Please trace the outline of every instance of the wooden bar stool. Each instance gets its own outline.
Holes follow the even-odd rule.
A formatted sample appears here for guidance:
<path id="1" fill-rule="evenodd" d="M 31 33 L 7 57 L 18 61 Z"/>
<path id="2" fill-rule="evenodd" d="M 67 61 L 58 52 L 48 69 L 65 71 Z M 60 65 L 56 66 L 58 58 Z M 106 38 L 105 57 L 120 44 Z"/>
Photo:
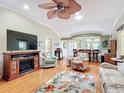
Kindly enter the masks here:
<path id="1" fill-rule="evenodd" d="M 96 49 L 94 50 L 93 51 L 93 61 L 98 61 L 98 57 L 99 51 L 100 50 Z"/>
<path id="2" fill-rule="evenodd" d="M 90 62 L 91 60 L 91 49 L 87 49 L 86 48 L 85 53 L 88 53 L 89 59 Z"/>
<path id="3" fill-rule="evenodd" d="M 78 52 L 83 53 L 84 53 L 84 49 L 79 49 Z"/>
<path id="4" fill-rule="evenodd" d="M 78 50 L 77 49 L 73 49 L 73 53 L 74 57 L 77 57 L 78 53 Z"/>

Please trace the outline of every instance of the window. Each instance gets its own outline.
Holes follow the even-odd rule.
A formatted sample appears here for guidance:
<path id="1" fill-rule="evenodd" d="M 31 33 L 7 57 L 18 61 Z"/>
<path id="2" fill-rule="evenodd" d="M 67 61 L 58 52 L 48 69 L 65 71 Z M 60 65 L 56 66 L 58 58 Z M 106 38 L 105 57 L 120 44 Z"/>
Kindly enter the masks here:
<path id="1" fill-rule="evenodd" d="M 100 38 L 102 37 L 98 36 L 85 36 L 81 37 L 75 38 L 72 40 L 65 40 L 61 43 L 63 44 L 63 49 L 74 49 L 78 48 L 85 49 L 100 49 Z"/>
<path id="2" fill-rule="evenodd" d="M 98 42 L 93 42 L 92 45 L 93 49 L 99 49 L 99 47 L 100 43 Z"/>
<path id="3" fill-rule="evenodd" d="M 80 38 L 80 43 L 77 43 L 80 45 L 82 45 L 77 48 L 89 49 L 99 49 L 100 47 L 100 37 L 99 36 L 95 36 L 93 37 L 84 37 Z"/>

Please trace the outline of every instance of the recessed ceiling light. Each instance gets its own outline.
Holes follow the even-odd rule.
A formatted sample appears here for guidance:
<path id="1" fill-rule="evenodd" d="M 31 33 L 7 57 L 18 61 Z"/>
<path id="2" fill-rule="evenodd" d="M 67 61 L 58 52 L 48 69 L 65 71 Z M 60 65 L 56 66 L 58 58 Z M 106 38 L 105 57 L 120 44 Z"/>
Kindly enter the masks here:
<path id="1" fill-rule="evenodd" d="M 81 15 L 78 15 L 74 17 L 76 18 L 74 19 L 79 20 L 83 18 Z"/>
<path id="2" fill-rule="evenodd" d="M 23 9 L 29 10 L 29 6 L 26 4 L 25 3 L 23 7 L 25 8 Z"/>

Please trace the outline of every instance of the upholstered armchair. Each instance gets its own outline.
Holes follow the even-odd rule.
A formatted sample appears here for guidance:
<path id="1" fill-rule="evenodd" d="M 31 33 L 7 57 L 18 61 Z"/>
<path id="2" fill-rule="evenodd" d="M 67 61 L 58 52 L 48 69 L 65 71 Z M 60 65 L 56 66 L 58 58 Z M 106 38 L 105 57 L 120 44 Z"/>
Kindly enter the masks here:
<path id="1" fill-rule="evenodd" d="M 78 53 L 78 58 L 79 60 L 84 62 L 89 60 L 88 54 L 86 53 Z"/>
<path id="2" fill-rule="evenodd" d="M 55 67 L 57 62 L 57 57 L 48 55 L 42 54 L 42 65 L 41 63 L 42 68 L 44 68 Z"/>

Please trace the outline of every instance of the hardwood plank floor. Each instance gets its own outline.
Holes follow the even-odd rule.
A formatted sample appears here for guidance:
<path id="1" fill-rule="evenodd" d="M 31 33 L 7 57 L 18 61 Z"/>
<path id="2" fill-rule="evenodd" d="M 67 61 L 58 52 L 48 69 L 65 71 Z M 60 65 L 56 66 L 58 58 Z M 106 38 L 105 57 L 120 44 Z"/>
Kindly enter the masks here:
<path id="1" fill-rule="evenodd" d="M 42 85 L 42 84 L 46 82 L 54 76 L 61 71 L 66 70 L 71 70 L 71 69 L 66 67 L 65 65 L 65 61 L 63 60 L 61 61 L 59 61 L 56 68 L 42 69 L 40 70 L 26 75 L 11 81 L 7 82 L 3 80 L 0 80 L 0 93 L 34 93 L 35 89 Z M 96 93 L 102 93 L 101 90 L 100 83 L 99 72 L 98 68 L 99 70 L 99 63 L 91 62 L 89 64 L 89 68 L 90 68 L 88 72 L 84 72 L 87 73 L 89 73 L 94 74 L 95 78 L 95 80 L 94 80 L 96 84 Z M 78 73 L 85 73 L 83 72 L 79 72 L 78 70 Z M 74 71 L 73 69 L 72 71 Z"/>

